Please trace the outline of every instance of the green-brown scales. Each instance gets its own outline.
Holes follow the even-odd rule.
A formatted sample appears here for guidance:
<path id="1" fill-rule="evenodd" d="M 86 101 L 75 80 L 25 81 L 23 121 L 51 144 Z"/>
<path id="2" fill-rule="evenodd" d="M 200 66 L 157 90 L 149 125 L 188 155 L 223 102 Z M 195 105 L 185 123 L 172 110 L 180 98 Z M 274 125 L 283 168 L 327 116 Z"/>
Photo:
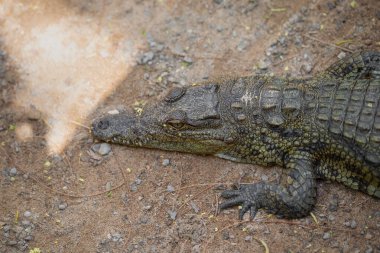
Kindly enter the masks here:
<path id="1" fill-rule="evenodd" d="M 303 79 L 292 79 L 261 76 L 240 77 L 206 82 L 196 86 L 175 88 L 161 101 L 145 108 L 140 116 L 125 112 L 115 115 L 107 115 L 93 122 L 93 133 L 95 137 L 106 141 L 133 146 L 212 155 L 238 162 L 257 164 L 266 166 L 277 165 L 286 168 L 286 174 L 281 176 L 281 183 L 270 183 L 260 182 L 248 185 L 242 185 L 239 189 L 223 191 L 222 196 L 228 200 L 221 204 L 221 209 L 237 205 L 242 205 L 239 215 L 240 219 L 249 209 L 253 218 L 259 208 L 283 217 L 292 218 L 302 217 L 308 214 L 316 203 L 316 178 L 325 178 L 340 183 L 380 199 L 380 52 L 365 52 L 355 54 L 337 62 L 315 78 Z"/>

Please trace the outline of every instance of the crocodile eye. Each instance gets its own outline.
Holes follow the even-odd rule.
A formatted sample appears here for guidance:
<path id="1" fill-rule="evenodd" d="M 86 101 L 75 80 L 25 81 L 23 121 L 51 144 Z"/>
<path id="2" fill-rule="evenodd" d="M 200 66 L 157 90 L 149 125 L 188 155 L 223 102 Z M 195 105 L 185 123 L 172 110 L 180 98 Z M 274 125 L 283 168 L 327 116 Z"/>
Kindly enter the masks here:
<path id="1" fill-rule="evenodd" d="M 187 117 L 186 112 L 179 110 L 178 110 L 170 113 L 165 122 L 168 125 L 176 129 L 180 129 L 186 126 L 187 125 L 186 122 Z"/>
<path id="2" fill-rule="evenodd" d="M 184 128 L 186 124 L 180 121 L 176 120 L 170 120 L 166 122 L 168 123 L 167 124 L 176 129 L 180 129 Z"/>

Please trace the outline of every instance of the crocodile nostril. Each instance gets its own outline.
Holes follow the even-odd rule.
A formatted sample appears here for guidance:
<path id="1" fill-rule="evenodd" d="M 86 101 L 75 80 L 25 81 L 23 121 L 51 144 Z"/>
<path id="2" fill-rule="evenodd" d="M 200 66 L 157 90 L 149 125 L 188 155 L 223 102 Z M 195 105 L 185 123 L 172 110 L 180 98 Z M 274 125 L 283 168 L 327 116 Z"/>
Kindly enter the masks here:
<path id="1" fill-rule="evenodd" d="M 108 120 L 100 120 L 97 125 L 97 128 L 101 130 L 104 130 L 108 128 L 110 124 Z"/>

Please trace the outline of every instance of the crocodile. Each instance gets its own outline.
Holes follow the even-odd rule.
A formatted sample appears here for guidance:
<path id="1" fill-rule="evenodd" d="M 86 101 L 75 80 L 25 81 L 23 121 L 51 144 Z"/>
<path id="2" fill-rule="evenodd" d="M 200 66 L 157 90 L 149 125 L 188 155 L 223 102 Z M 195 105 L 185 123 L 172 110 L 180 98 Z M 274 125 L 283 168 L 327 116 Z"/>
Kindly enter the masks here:
<path id="1" fill-rule="evenodd" d="M 341 183 L 353 189 L 358 190 L 376 198 L 380 197 L 380 52 L 357 52 L 337 61 L 324 71 L 313 77 L 305 78 L 291 78 L 262 75 L 224 78 L 202 82 L 196 85 L 174 88 L 160 100 L 145 107 L 140 113 L 125 111 L 115 115 L 106 114 L 92 122 L 92 132 L 96 139 L 129 146 L 151 148 L 215 156 L 237 162 L 268 166 L 278 165 L 284 169 L 278 182 L 258 182 L 243 185 L 223 191 L 221 195 L 225 200 L 219 207 L 223 209 L 240 205 L 239 218 L 249 211 L 252 219 L 260 209 L 283 218 L 293 219 L 307 216 L 315 206 L 317 194 L 316 179 L 324 179 Z"/>

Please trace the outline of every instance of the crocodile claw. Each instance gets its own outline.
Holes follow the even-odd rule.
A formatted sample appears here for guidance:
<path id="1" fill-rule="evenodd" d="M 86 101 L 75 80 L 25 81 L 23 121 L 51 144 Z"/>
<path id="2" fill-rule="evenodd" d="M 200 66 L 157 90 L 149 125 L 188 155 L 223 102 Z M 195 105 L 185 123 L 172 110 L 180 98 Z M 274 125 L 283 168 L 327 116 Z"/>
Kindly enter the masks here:
<path id="1" fill-rule="evenodd" d="M 222 192 L 221 196 L 227 200 L 223 202 L 220 206 L 220 210 L 224 209 L 238 205 L 241 205 L 241 208 L 239 212 L 239 219 L 242 220 L 245 213 L 249 210 L 251 219 L 254 219 L 257 213 L 258 209 L 253 197 L 249 192 L 249 188 L 247 187 L 241 187 L 240 189 L 236 190 L 227 190 Z"/>

